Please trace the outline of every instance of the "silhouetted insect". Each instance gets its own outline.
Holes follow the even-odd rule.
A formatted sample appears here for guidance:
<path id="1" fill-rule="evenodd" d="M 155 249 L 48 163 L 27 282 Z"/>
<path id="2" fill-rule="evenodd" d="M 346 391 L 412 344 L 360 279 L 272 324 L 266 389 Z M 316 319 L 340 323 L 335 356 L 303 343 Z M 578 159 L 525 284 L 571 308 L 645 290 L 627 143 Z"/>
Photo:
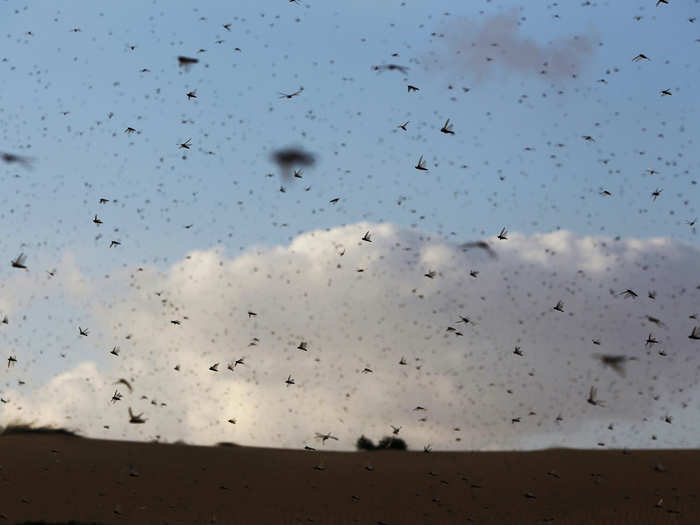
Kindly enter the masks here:
<path id="1" fill-rule="evenodd" d="M 394 64 L 385 64 L 379 65 L 372 66 L 372 70 L 380 72 L 387 71 L 398 71 L 404 74 L 406 74 L 409 68 L 405 66 Z"/>
<path id="2" fill-rule="evenodd" d="M 423 156 L 421 155 L 416 166 L 414 166 L 415 169 L 424 171 L 428 171 L 428 170 L 425 166 L 425 162 Z"/>
<path id="3" fill-rule="evenodd" d="M 440 130 L 443 134 L 456 134 L 452 130 L 453 125 L 451 124 L 450 123 L 450 119 L 447 119 L 447 120 L 443 126 Z"/>
<path id="4" fill-rule="evenodd" d="M 130 408 L 129 406 L 128 411 L 130 417 L 130 421 L 129 422 L 133 424 L 141 424 L 146 422 L 146 419 L 142 419 L 143 413 L 136 415 L 133 413 L 131 407 Z"/>
<path id="5" fill-rule="evenodd" d="M 291 93 L 285 93 L 279 92 L 277 93 L 281 96 L 278 98 L 285 98 L 290 99 L 302 93 L 304 89 L 305 88 L 301 87 L 295 92 Z"/>
<path id="6" fill-rule="evenodd" d="M 178 56 L 178 62 L 179 66 L 183 68 L 187 71 L 189 71 L 189 68 L 194 64 L 198 63 L 199 59 L 182 56 Z"/>
<path id="7" fill-rule="evenodd" d="M 27 270 L 27 268 L 25 264 L 26 261 L 26 257 L 24 253 L 20 253 L 15 259 L 11 261 L 11 266 L 14 268 Z"/>

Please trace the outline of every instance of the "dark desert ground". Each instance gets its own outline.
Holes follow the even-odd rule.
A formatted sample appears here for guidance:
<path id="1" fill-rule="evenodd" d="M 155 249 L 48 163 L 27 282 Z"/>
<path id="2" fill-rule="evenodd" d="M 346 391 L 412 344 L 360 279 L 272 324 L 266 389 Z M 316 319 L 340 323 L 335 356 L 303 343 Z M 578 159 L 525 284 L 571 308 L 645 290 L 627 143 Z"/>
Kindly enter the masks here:
<path id="1" fill-rule="evenodd" d="M 145 523 L 351 524 L 468 523 L 598 523 L 698 523 L 700 519 L 700 457 L 697 451 L 671 450 L 584 450 L 556 449 L 528 452 L 351 452 L 301 451 L 228 445 L 211 447 L 171 444 L 96 440 L 52 434 L 20 434 L 0 437 L 0 519 L 8 523 L 34 522 Z"/>

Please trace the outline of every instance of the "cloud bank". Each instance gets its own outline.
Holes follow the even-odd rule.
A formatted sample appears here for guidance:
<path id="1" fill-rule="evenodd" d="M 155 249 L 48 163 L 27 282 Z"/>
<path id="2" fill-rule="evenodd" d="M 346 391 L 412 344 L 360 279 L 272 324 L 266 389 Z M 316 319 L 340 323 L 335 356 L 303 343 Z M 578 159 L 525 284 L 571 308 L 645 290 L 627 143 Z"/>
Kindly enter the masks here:
<path id="1" fill-rule="evenodd" d="M 182 440 L 205 445 L 226 440 L 248 445 L 287 447 L 316 446 L 314 432 L 332 432 L 341 439 L 325 446 L 351 450 L 361 433 L 377 439 L 398 425 L 410 448 L 472 449 L 535 448 L 555 445 L 652 447 L 697 446 L 700 342 L 688 339 L 700 301 L 696 281 L 699 249 L 664 238 L 619 240 L 603 237 L 580 237 L 565 231 L 527 236 L 511 233 L 506 240 L 486 239 L 497 255 L 494 259 L 484 250 L 459 248 L 466 239 L 449 240 L 389 224 L 360 223 L 297 236 L 288 246 L 262 247 L 232 258 L 221 247 L 192 252 L 165 270 L 129 268 L 111 275 L 109 290 L 71 271 L 64 286 L 79 283 L 76 297 L 91 289 L 90 337 L 78 337 L 47 381 L 17 386 L 17 378 L 31 378 L 38 363 L 29 349 L 17 348 L 18 365 L 7 370 L 0 423 L 17 419 L 69 426 L 87 435 L 112 438 Z M 597 353 L 630 356 L 624 376 L 601 363 Z M 148 419 L 144 425 L 128 424 L 128 406 Z M 590 387 L 595 386 L 605 407 L 586 403 Z M 115 380 L 126 377 L 134 387 L 133 394 Z M 620 294 L 627 288 L 638 293 L 635 299 Z M 123 395 L 120 401 L 110 402 L 115 389 Z M 557 301 L 563 301 L 563 313 L 552 309 Z M 120 348 L 118 357 L 108 354 L 114 345 Z M 645 344 L 650 333 L 659 343 Z M 372 243 L 360 240 L 369 230 Z M 244 363 L 226 368 L 242 357 Z M 290 374 L 296 384 L 284 383 Z M 306 341 L 307 352 L 297 348 Z M 512 353 L 518 345 L 523 356 Z"/>

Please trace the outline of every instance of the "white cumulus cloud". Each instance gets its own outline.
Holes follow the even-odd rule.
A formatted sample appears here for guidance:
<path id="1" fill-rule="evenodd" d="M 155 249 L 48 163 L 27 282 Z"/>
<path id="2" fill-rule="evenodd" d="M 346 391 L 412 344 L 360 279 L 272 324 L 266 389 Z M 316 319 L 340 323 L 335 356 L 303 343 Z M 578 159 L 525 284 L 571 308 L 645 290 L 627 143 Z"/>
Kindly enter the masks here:
<path id="1" fill-rule="evenodd" d="M 75 345 L 73 358 L 44 383 L 19 387 L 8 380 L 1 420 L 22 419 L 77 428 L 86 435 L 138 439 L 178 439 L 207 444 L 225 440 L 252 445 L 295 447 L 314 443 L 314 433 L 331 431 L 341 439 L 331 446 L 350 449 L 361 434 L 377 439 L 391 432 L 389 425 L 402 425 L 401 435 L 413 449 L 431 443 L 434 448 L 528 448 L 556 445 L 593 447 L 600 441 L 610 446 L 690 446 L 699 428 L 697 398 L 699 342 L 687 338 L 698 321 L 690 318 L 700 304 L 696 283 L 698 249 L 669 239 L 621 239 L 581 236 L 564 231 L 526 236 L 510 232 L 508 240 L 486 239 L 497 258 L 476 246 L 466 250 L 461 242 L 390 224 L 361 223 L 298 235 L 288 246 L 260 247 L 230 258 L 223 247 L 191 252 L 165 270 L 147 267 L 112 273 L 109 296 L 93 283 L 81 283 L 90 292 L 91 320 L 90 349 Z M 624 376 L 602 364 L 596 353 L 628 356 Z M 9 379 L 31 374 L 28 355 L 6 374 Z M 148 419 L 144 425 L 128 424 L 128 406 Z M 605 407 L 586 403 L 590 386 L 596 387 Z M 124 377 L 134 385 L 134 393 L 114 381 Z M 116 388 L 124 396 L 120 402 L 109 402 Z M 636 299 L 621 295 L 627 288 L 638 293 Z M 241 357 L 244 362 L 231 371 L 226 367 Z M 108 355 L 114 345 L 121 347 L 119 357 Z M 563 313 L 552 309 L 558 300 L 564 303 Z M 432 280 L 423 276 L 432 269 L 437 273 Z M 658 344 L 644 344 L 651 333 Z M 360 240 L 370 230 L 372 243 Z M 284 384 L 290 374 L 296 385 Z M 306 341 L 308 352 L 296 348 Z M 512 353 L 517 344 L 523 356 Z M 208 370 L 218 362 L 218 373 Z M 662 421 L 671 414 L 673 424 Z"/>

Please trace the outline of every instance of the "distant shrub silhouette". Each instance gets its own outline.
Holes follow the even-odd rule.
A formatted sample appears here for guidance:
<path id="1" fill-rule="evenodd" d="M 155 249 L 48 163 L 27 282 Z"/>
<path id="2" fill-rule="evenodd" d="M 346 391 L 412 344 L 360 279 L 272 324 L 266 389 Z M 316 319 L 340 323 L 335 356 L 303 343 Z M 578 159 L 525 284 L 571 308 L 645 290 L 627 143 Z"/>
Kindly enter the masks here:
<path id="1" fill-rule="evenodd" d="M 359 450 L 364 450 L 369 451 L 376 450 L 376 446 L 374 444 L 370 439 L 363 435 L 356 441 L 356 448 Z"/>
<path id="2" fill-rule="evenodd" d="M 33 426 L 33 423 L 28 424 L 20 421 L 15 421 L 0 429 L 0 435 L 27 434 L 57 434 L 75 437 L 82 437 L 73 431 L 62 428 L 58 428 L 51 426 L 43 426 L 37 427 Z"/>
<path id="3" fill-rule="evenodd" d="M 376 446 L 370 439 L 363 435 L 356 441 L 356 448 L 359 450 L 370 451 L 393 450 L 400 450 L 404 451 L 407 450 L 407 444 L 403 439 L 390 436 L 384 436 Z"/>
<path id="4" fill-rule="evenodd" d="M 384 436 L 380 441 L 377 447 L 378 450 L 384 449 L 395 450 L 407 450 L 407 445 L 403 439 L 389 436 Z"/>
<path id="5" fill-rule="evenodd" d="M 239 447 L 241 446 L 237 444 L 232 442 L 219 442 L 215 445 L 221 447 Z"/>

